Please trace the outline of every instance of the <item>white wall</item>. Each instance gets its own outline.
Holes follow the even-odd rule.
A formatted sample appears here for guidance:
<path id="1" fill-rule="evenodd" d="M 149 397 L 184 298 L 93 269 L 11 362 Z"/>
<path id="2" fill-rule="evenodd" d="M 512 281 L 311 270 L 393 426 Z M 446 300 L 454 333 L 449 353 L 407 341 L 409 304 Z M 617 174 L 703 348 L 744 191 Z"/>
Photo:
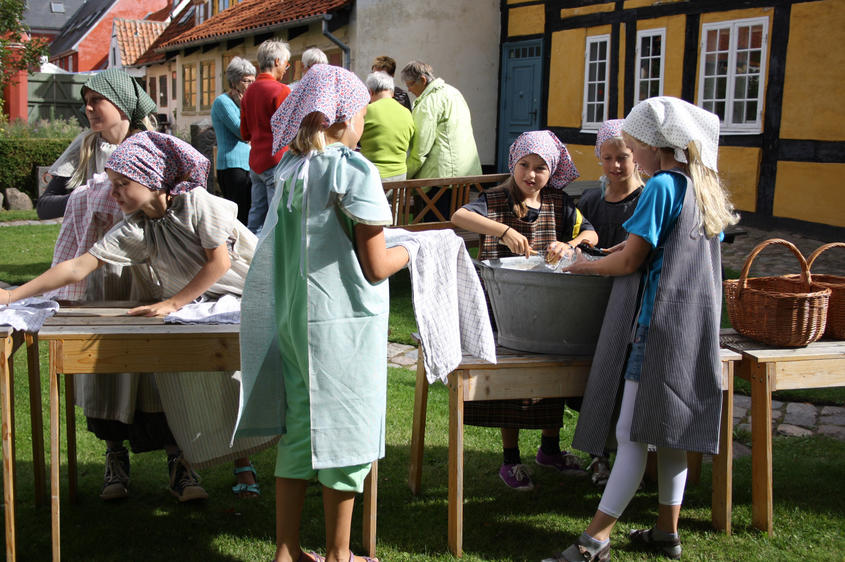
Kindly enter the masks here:
<path id="1" fill-rule="evenodd" d="M 495 163 L 496 122 L 499 84 L 500 0 L 429 0 L 425 2 L 413 2 L 406 0 L 356 0 L 350 27 L 351 70 L 363 79 L 370 71 L 372 60 L 379 55 L 389 55 L 397 61 L 396 81 L 403 87 L 398 71 L 412 59 L 430 63 L 437 75 L 462 92 L 471 110 L 474 134 L 482 164 Z"/>

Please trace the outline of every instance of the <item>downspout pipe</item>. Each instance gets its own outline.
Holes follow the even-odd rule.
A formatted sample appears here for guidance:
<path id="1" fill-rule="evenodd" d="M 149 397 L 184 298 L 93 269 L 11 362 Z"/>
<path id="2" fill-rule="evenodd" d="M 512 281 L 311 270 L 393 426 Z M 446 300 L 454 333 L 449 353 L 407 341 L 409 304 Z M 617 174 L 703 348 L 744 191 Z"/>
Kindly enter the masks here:
<path id="1" fill-rule="evenodd" d="M 328 21 L 332 18 L 332 14 L 324 14 L 322 22 L 322 34 L 326 37 L 340 48 L 343 52 L 343 67 L 349 71 L 350 66 L 350 47 L 341 41 L 328 30 Z"/>

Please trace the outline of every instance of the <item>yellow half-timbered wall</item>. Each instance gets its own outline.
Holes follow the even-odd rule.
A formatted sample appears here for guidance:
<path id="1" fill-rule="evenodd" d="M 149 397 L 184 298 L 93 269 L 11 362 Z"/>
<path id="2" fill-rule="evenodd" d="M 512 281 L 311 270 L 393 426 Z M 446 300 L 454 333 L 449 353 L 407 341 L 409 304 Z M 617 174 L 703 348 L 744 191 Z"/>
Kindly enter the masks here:
<path id="1" fill-rule="evenodd" d="M 610 51 L 619 73 L 610 76 L 609 87 L 616 101 L 608 110 L 610 118 L 623 117 L 633 100 L 625 98 L 635 89 L 631 83 L 626 94 L 626 80 L 632 80 L 629 50 L 636 40 L 625 35 L 652 29 L 665 29 L 665 54 L 663 60 L 663 94 L 679 97 L 692 94 L 691 102 L 698 103 L 701 45 L 705 24 L 763 17 L 768 24 L 762 78 L 764 90 L 760 130 L 722 132 L 719 162 L 720 173 L 738 209 L 766 216 L 779 217 L 845 227 L 845 184 L 841 181 L 845 168 L 845 96 L 845 0 L 773 0 L 751 8 L 733 9 L 734 4 L 721 0 L 686 2 L 678 0 L 628 0 L 622 3 L 598 1 L 573 7 L 562 1 L 533 3 L 522 0 L 506 0 L 503 4 L 507 26 L 502 41 L 518 41 L 521 36 L 543 36 L 548 65 L 544 86 L 547 90 L 543 127 L 553 129 L 567 145 L 584 180 L 597 179 L 602 173 L 594 155 L 594 134 L 582 127 L 586 38 L 615 32 L 615 49 Z M 697 45 L 688 45 L 691 36 Z"/>

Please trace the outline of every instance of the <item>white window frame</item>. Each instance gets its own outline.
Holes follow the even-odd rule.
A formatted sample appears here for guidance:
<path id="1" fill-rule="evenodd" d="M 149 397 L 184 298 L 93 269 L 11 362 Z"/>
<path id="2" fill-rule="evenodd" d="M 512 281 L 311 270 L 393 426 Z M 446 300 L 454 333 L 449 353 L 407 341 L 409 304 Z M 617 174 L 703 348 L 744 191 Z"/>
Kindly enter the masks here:
<path id="1" fill-rule="evenodd" d="M 598 130 L 603 122 L 607 119 L 608 111 L 609 87 L 610 61 L 610 34 L 590 36 L 586 38 L 583 99 L 582 112 L 582 131 L 594 132 Z M 588 121 L 589 110 L 590 104 L 595 104 L 599 100 L 589 100 L 590 84 L 601 84 L 601 81 L 590 81 L 590 72 L 591 64 L 598 64 L 604 62 L 605 70 L 604 80 L 603 113 L 598 120 Z M 605 56 L 604 60 L 590 60 L 591 45 L 605 42 Z"/>
<path id="2" fill-rule="evenodd" d="M 723 133 L 755 134 L 762 132 L 762 117 L 763 111 L 768 49 L 768 36 L 769 18 L 765 17 L 732 20 L 703 24 L 700 45 L 698 100 L 699 106 L 714 112 L 714 108 L 706 102 L 717 100 L 705 100 L 706 65 L 707 55 L 711 53 L 706 50 L 708 32 L 713 31 L 727 30 L 729 34 L 730 44 L 728 51 L 725 97 L 725 112 L 724 117 L 721 121 L 721 129 Z M 758 76 L 757 106 L 755 119 L 740 123 L 733 123 L 733 113 L 736 100 L 735 91 L 737 80 L 736 72 L 738 48 L 739 28 L 757 26 L 762 26 L 762 38 L 760 48 L 760 64 Z M 751 101 L 755 98 L 740 98 L 746 101 Z M 751 51 L 750 46 L 747 50 Z"/>
<path id="3" fill-rule="evenodd" d="M 658 85 L 658 91 L 657 96 L 662 96 L 664 91 L 665 64 L 666 42 L 666 28 L 656 28 L 654 29 L 641 30 L 637 32 L 635 78 L 635 104 L 652 95 L 642 98 L 640 94 L 641 86 L 641 81 L 646 80 L 650 82 L 656 80 L 652 77 L 644 79 L 641 77 L 640 72 L 643 59 L 642 54 L 642 47 L 643 39 L 656 37 L 660 37 L 660 52 L 656 58 L 653 53 L 647 58 L 652 59 L 659 58 L 659 74 L 656 78 Z"/>

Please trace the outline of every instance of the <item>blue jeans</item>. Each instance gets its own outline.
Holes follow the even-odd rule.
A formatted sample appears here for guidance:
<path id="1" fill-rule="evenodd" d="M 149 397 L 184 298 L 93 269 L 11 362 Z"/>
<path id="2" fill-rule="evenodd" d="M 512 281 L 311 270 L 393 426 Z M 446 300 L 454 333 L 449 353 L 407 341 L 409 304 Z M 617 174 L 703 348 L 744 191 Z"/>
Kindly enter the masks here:
<path id="1" fill-rule="evenodd" d="M 624 379 L 636 382 L 639 382 L 642 369 L 642 366 L 649 326 L 638 325 L 636 329 L 634 341 L 631 345 L 631 351 L 628 358 L 624 375 Z"/>
<path id="2" fill-rule="evenodd" d="M 251 191 L 251 205 L 249 210 L 247 228 L 258 236 L 263 226 L 268 210 L 269 204 L 273 197 L 275 189 L 274 174 L 276 167 L 274 166 L 261 173 L 257 173 L 252 170 L 249 173 L 252 182 Z"/>

